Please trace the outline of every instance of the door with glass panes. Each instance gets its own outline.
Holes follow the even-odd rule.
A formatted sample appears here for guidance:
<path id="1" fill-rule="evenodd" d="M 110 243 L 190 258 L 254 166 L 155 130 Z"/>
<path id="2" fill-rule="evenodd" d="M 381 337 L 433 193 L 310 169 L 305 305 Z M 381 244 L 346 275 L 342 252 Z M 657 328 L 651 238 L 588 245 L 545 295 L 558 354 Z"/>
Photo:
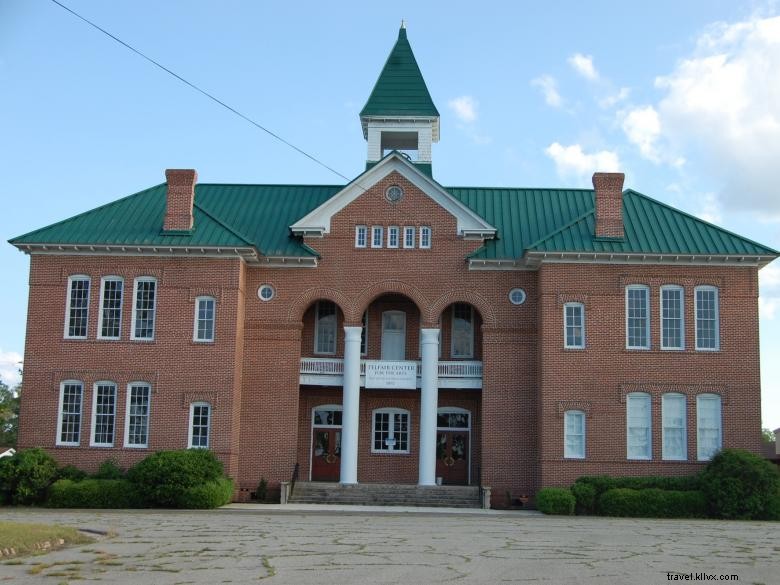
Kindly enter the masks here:
<path id="1" fill-rule="evenodd" d="M 442 478 L 443 485 L 468 485 L 470 481 L 470 430 L 471 416 L 469 412 L 463 409 L 456 408 L 444 409 L 439 409 L 437 420 L 437 451 L 436 476 Z"/>
<path id="2" fill-rule="evenodd" d="M 311 481 L 325 481 L 338 482 L 340 478 L 340 461 L 341 451 L 342 413 L 341 406 L 330 405 L 313 409 L 312 432 L 311 473 Z"/>

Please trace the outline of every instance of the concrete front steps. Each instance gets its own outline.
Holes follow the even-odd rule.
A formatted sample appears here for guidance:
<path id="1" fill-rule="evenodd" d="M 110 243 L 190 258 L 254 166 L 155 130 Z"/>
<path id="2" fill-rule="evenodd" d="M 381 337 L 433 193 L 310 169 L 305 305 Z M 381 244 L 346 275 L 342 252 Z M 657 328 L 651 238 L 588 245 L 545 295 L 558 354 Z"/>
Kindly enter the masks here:
<path id="1" fill-rule="evenodd" d="M 428 486 L 389 484 L 367 484 L 342 485 L 338 483 L 297 481 L 288 502 L 299 504 L 327 504 L 385 506 L 449 507 L 456 508 L 481 508 L 480 489 L 476 486 Z"/>

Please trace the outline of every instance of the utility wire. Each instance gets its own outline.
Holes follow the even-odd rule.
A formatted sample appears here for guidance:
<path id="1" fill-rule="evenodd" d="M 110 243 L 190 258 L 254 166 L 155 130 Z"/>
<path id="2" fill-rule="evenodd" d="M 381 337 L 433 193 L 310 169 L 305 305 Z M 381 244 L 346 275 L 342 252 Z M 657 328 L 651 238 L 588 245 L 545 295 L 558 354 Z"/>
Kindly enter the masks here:
<path id="1" fill-rule="evenodd" d="M 338 176 L 349 182 L 351 179 L 326 164 L 314 156 L 308 153 L 259 123 L 178 74 L 119 38 L 57 0 L 50 0 L 55 4 L 92 27 L 172 76 L 216 103 L 282 143 Z"/>

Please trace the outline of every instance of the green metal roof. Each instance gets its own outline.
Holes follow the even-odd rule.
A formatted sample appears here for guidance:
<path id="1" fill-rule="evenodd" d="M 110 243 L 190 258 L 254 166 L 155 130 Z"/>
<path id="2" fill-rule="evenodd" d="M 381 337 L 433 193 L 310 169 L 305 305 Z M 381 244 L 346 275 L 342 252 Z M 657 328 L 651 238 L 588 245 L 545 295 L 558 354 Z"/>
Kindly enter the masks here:
<path id="1" fill-rule="evenodd" d="M 438 117 L 439 113 L 432 100 L 408 40 L 405 28 L 401 28 L 396 42 L 365 105 L 361 111 L 359 116 L 415 116 Z"/>

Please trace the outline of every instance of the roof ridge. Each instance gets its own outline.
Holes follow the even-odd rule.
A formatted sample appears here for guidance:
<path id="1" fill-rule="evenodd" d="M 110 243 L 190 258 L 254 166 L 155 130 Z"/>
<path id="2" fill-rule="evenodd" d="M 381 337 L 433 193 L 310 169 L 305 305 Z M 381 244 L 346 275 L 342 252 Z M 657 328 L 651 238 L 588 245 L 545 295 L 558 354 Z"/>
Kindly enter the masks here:
<path id="1" fill-rule="evenodd" d="M 17 240 L 28 237 L 37 233 L 52 228 L 81 217 L 93 214 L 106 208 L 114 206 L 126 200 L 143 194 L 154 189 L 156 189 L 167 184 L 165 183 L 160 183 L 160 184 L 144 189 L 140 191 L 110 202 L 104 204 L 92 209 L 82 212 L 48 225 L 20 235 L 7 241 L 12 244 Z"/>
<path id="2" fill-rule="evenodd" d="M 624 196 L 627 194 L 632 194 L 684 216 L 708 227 L 712 228 L 769 251 L 774 254 L 780 255 L 780 251 L 775 250 L 765 245 L 735 233 L 729 230 L 702 219 L 692 214 L 679 209 L 633 189 L 628 189 L 624 191 Z"/>
<path id="3" fill-rule="evenodd" d="M 513 190 L 520 191 L 518 190 L 527 191 L 574 191 L 589 192 L 593 193 L 595 189 L 581 188 L 557 187 L 524 187 L 496 186 L 492 187 L 468 186 L 448 186 L 444 189 L 464 189 L 487 190 Z"/>
<path id="4" fill-rule="evenodd" d="M 526 246 L 525 250 L 529 250 L 539 245 L 545 241 L 557 235 L 581 222 L 589 216 L 595 214 L 595 208 L 592 208 L 571 221 L 527 246 Z"/>
<path id="5" fill-rule="evenodd" d="M 291 183 L 197 183 L 197 186 L 231 186 L 254 187 L 307 187 L 330 188 L 343 188 L 344 185 L 331 184 L 327 185 Z"/>

